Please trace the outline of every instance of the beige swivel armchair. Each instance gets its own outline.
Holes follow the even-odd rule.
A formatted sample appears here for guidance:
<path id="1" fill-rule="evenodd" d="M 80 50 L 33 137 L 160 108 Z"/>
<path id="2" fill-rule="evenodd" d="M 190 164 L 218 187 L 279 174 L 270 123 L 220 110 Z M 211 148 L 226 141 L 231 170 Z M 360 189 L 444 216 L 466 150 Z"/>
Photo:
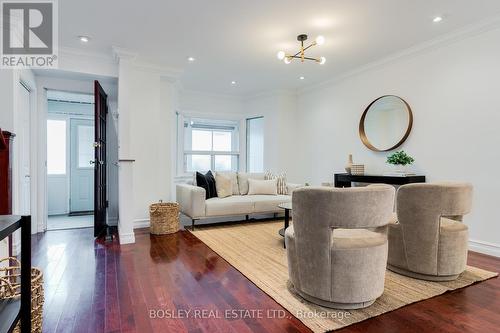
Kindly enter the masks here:
<path id="1" fill-rule="evenodd" d="M 464 215 L 470 212 L 472 200 L 472 185 L 465 183 L 424 183 L 422 184 L 412 184 L 401 186 L 397 193 L 397 220 L 389 225 L 389 244 L 388 269 L 407 276 L 432 281 L 445 281 L 454 279 L 465 270 L 467 258 L 468 244 L 468 227 L 461 222 Z"/>
<path id="2" fill-rule="evenodd" d="M 292 195 L 293 207 L 293 226 L 288 227 L 285 233 L 288 261 L 289 276 L 291 289 L 308 301 L 327 307 L 342 309 L 364 308 L 370 305 L 383 293 L 388 247 L 386 228 L 393 211 L 395 191 L 391 185 L 376 185 L 367 187 L 349 188 L 306 187 L 295 190 Z"/>

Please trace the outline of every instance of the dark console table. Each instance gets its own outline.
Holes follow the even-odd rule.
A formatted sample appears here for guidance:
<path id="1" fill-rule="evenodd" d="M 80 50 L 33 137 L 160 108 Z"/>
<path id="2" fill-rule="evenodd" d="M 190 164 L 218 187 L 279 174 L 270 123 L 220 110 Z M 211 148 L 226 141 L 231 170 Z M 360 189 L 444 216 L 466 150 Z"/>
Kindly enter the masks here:
<path id="1" fill-rule="evenodd" d="M 426 180 L 424 175 L 395 176 L 375 175 L 353 175 L 345 173 L 341 173 L 337 174 L 334 174 L 334 187 L 351 187 L 351 182 L 370 183 L 381 183 L 395 185 L 401 185 L 413 183 L 424 183 Z"/>

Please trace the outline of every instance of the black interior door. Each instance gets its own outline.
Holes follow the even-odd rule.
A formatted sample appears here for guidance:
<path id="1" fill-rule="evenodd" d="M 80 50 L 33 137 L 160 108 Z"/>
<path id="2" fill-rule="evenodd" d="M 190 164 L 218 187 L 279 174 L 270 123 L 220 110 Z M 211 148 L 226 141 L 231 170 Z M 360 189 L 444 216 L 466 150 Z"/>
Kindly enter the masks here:
<path id="1" fill-rule="evenodd" d="M 103 89 L 97 80 L 94 83 L 95 133 L 95 140 L 94 144 L 95 150 L 95 161 L 94 165 L 95 169 L 94 174 L 94 236 L 98 237 L 105 233 L 107 227 L 106 220 L 107 196 L 107 186 L 106 171 L 107 167 L 106 158 L 106 120 L 108 111 L 107 100 L 107 96 Z"/>

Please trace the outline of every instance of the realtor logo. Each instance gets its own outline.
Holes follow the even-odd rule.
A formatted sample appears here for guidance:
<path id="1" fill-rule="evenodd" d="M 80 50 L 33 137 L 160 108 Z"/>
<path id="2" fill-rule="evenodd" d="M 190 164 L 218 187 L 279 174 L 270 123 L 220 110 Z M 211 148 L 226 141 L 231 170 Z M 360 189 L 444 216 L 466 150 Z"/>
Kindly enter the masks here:
<path id="1" fill-rule="evenodd" d="M 37 68 L 57 68 L 57 4 L 56 0 L 32 1 L 2 1 L 1 5 L 2 23 L 1 44 L 2 48 L 1 61 L 1 68 L 7 68 L 32 67 Z"/>

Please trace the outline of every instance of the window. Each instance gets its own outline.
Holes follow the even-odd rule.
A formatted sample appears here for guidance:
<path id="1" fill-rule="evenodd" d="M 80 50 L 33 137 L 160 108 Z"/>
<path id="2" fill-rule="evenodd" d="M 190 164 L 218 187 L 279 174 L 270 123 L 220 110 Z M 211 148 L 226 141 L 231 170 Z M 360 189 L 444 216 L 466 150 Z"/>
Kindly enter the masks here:
<path id="1" fill-rule="evenodd" d="M 234 121 L 214 120 L 191 118 L 184 118 L 183 124 L 184 132 L 184 172 L 189 172 L 198 171 L 205 172 L 209 170 L 222 171 L 237 171 L 239 160 L 239 136 L 238 123 Z"/>
<path id="2" fill-rule="evenodd" d="M 255 118 L 251 118 L 246 120 L 247 132 L 247 172 L 264 172 L 264 117 L 257 117 Z"/>
<path id="3" fill-rule="evenodd" d="M 66 120 L 47 120 L 47 171 L 49 175 L 62 175 L 66 174 Z"/>

